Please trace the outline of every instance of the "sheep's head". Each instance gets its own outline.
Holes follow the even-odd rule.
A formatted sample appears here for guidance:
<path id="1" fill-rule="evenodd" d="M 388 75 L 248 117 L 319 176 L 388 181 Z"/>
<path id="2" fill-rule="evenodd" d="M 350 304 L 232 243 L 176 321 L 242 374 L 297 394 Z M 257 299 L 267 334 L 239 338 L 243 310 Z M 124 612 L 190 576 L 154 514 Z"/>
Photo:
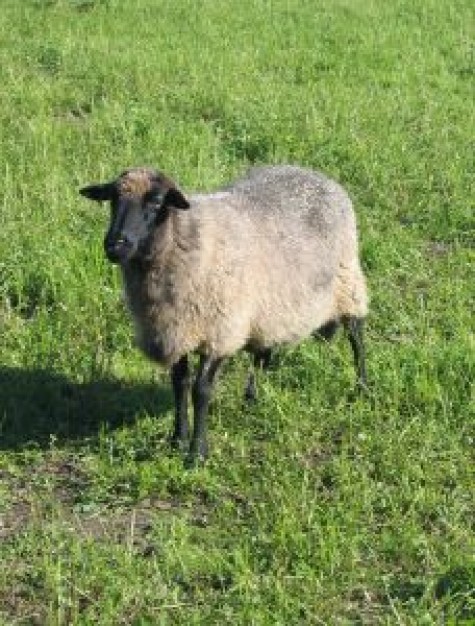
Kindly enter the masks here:
<path id="1" fill-rule="evenodd" d="M 96 184 L 82 188 L 79 193 L 88 198 L 100 202 L 109 201 L 111 209 L 111 220 L 108 232 L 104 240 L 104 246 L 108 259 L 114 263 L 125 263 L 139 254 L 144 245 L 148 241 L 152 231 L 165 221 L 171 209 L 187 209 L 190 205 L 173 181 L 157 171 L 145 168 L 134 168 L 124 172 L 114 181 L 101 184 Z"/>

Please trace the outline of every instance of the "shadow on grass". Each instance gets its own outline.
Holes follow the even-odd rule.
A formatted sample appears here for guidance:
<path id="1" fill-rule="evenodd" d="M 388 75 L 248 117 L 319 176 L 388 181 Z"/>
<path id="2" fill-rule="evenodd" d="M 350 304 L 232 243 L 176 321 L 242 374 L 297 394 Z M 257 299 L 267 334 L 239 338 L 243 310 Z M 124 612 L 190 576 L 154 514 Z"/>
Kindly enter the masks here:
<path id="1" fill-rule="evenodd" d="M 0 367 L 0 450 L 19 449 L 26 447 L 48 447 L 53 436 L 59 442 L 97 436 L 103 423 L 113 429 L 133 421 L 137 414 L 145 412 L 154 415 L 160 416 L 172 407 L 172 398 L 170 388 L 159 383 L 129 383 L 113 379 L 99 379 L 82 384 L 71 382 L 68 378 L 46 370 L 11 368 Z"/>

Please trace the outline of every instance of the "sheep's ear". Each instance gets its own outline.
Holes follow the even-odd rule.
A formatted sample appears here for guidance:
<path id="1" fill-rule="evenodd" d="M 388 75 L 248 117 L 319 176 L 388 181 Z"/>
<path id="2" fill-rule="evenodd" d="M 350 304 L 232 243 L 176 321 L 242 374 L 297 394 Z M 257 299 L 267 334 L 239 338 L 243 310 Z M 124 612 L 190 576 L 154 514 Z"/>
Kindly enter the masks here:
<path id="1" fill-rule="evenodd" d="M 107 201 L 112 199 L 115 187 L 113 183 L 105 183 L 103 184 L 98 184 L 87 186 L 79 190 L 79 193 L 89 199 L 99 202 Z"/>
<path id="2" fill-rule="evenodd" d="M 190 204 L 179 189 L 175 187 L 170 187 L 167 191 L 164 198 L 162 206 L 167 207 L 173 207 L 181 209 L 188 209 L 190 206 Z"/>

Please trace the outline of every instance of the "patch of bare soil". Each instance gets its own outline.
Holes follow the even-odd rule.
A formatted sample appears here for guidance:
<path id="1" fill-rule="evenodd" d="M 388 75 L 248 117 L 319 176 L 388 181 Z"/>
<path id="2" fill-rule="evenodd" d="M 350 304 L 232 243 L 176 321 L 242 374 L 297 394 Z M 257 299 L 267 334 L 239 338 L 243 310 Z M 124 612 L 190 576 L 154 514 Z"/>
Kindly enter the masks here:
<path id="1" fill-rule="evenodd" d="M 139 558 L 151 558 L 156 552 L 156 541 L 153 535 L 154 521 L 161 515 L 185 514 L 191 523 L 200 526 L 206 525 L 209 506 L 204 502 L 199 501 L 192 505 L 181 502 L 176 496 L 169 499 L 146 498 L 132 505 L 121 505 L 113 506 L 95 502 L 84 504 L 83 495 L 89 481 L 87 474 L 76 460 L 51 457 L 43 460 L 26 472 L 16 474 L 3 470 L 0 474 L 0 480 L 7 488 L 7 499 L 0 511 L 0 546 L 4 546 L 4 562 L 8 575 L 0 583 L 0 622 L 20 624 L 37 625 L 46 623 L 49 592 L 46 588 L 40 564 L 51 544 L 51 532 L 55 535 L 59 532 L 63 537 L 71 536 L 83 540 L 121 546 Z M 88 597 L 80 597 L 78 606 L 93 601 Z M 21 540 L 22 536 L 26 541 L 25 545 Z"/>

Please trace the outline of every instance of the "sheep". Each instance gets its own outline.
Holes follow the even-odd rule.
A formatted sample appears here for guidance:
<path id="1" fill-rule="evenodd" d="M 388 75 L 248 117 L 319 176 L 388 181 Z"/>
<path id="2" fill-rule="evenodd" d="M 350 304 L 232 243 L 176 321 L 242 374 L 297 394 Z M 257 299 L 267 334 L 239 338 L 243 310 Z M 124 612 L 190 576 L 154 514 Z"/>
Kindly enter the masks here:
<path id="1" fill-rule="evenodd" d="M 341 322 L 346 328 L 354 357 L 358 386 L 365 388 L 366 378 L 363 325 L 368 309 L 366 281 L 359 260 L 356 221 L 350 198 L 341 186 L 321 173 L 297 166 L 282 165 L 254 167 L 240 180 L 213 193 L 198 193 L 186 197 L 173 180 L 159 171 L 143 167 L 127 169 L 114 181 L 82 187 L 80 194 L 97 202 L 110 201 L 111 222 L 104 240 L 105 253 L 110 261 L 120 266 L 126 299 L 135 327 L 136 343 L 147 357 L 170 368 L 175 407 L 174 429 L 170 440 L 175 447 L 182 448 L 189 440 L 188 397 L 191 388 L 194 418 L 188 458 L 191 465 L 207 456 L 207 413 L 214 381 L 223 360 L 243 348 L 253 354 L 256 362 L 267 366 L 273 346 L 296 342 L 311 335 L 329 338 Z M 193 383 L 189 363 L 191 353 L 199 354 L 199 364 Z M 247 396 L 256 395 L 252 375 L 247 384 Z"/>

